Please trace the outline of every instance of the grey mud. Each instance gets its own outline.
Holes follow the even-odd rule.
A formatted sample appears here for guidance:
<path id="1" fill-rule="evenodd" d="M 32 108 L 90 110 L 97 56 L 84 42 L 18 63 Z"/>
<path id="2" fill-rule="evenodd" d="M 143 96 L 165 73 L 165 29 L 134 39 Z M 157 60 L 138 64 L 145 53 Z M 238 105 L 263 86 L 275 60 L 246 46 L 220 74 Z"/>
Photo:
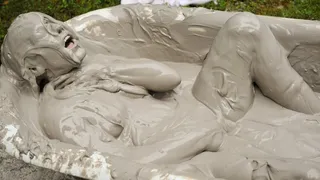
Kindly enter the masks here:
<path id="1" fill-rule="evenodd" d="M 15 100 L 20 122 L 25 125 L 18 130 L 27 138 L 30 131 L 40 137 L 19 148 L 21 152 L 36 146 L 40 154 L 52 150 L 51 146 L 42 144 L 50 139 L 55 141 L 54 148 L 62 149 L 85 148 L 88 152 L 99 151 L 109 160 L 112 179 L 149 179 L 153 178 L 166 179 L 170 178 L 247 180 L 254 179 L 320 179 L 319 147 L 319 123 L 320 102 L 317 93 L 320 89 L 319 84 L 319 75 L 320 23 L 315 21 L 298 20 L 259 16 L 249 13 L 235 13 L 215 11 L 201 8 L 182 8 L 157 5 L 123 5 L 84 14 L 63 23 L 41 13 L 33 12 L 21 15 L 12 23 L 1 50 L 3 89 L 13 88 L 17 93 Z"/>

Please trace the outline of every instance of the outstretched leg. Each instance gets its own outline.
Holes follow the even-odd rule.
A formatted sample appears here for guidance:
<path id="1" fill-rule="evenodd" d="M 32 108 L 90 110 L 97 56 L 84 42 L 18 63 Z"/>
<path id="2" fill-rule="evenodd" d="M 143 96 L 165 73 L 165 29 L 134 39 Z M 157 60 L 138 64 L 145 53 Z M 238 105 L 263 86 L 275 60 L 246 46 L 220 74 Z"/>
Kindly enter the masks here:
<path id="1" fill-rule="evenodd" d="M 193 93 L 196 98 L 207 106 L 216 113 L 221 113 L 223 117 L 235 121 L 239 119 L 248 111 L 252 104 L 254 95 L 254 91 L 252 83 L 256 82 L 263 94 L 283 106 L 287 108 L 305 113 L 311 113 L 320 112 L 320 102 L 315 94 L 311 89 L 291 66 L 288 61 L 284 49 L 275 38 L 268 26 L 264 24 L 254 15 L 250 13 L 240 13 L 230 18 L 221 29 L 217 35 L 213 43 L 210 51 L 198 76 L 193 88 Z"/>
<path id="2" fill-rule="evenodd" d="M 264 95 L 270 98 L 279 104 L 289 109 L 309 114 L 320 112 L 320 101 L 314 92 L 298 73 L 293 69 L 288 60 L 285 50 L 278 42 L 268 26 L 260 22 L 260 29 L 254 33 L 255 43 L 255 51 L 257 56 L 253 63 L 253 68 L 252 68 L 254 80 L 261 90 Z M 259 21 L 257 17 L 255 21 Z"/>

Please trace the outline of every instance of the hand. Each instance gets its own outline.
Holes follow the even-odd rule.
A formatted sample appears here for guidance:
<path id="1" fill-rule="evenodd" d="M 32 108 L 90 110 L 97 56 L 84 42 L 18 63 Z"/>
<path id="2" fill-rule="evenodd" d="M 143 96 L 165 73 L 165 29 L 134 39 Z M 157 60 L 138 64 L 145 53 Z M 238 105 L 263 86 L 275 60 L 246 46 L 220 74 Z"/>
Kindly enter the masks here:
<path id="1" fill-rule="evenodd" d="M 73 85 L 77 86 L 94 88 L 103 90 L 114 93 L 115 92 L 122 91 L 133 94 L 142 95 L 147 95 L 149 94 L 147 90 L 144 87 L 126 83 L 115 76 L 114 72 L 108 67 L 101 68 L 99 69 L 93 65 L 91 66 L 93 67 L 88 67 L 82 71 L 80 76 L 74 81 Z"/>
<path id="2" fill-rule="evenodd" d="M 50 82 L 54 89 L 62 89 L 74 82 L 76 79 L 75 73 L 74 72 L 70 72 L 70 73 L 63 75 L 60 76 L 56 78 L 52 81 Z"/>
<path id="3" fill-rule="evenodd" d="M 83 70 L 78 70 L 72 71 L 67 74 L 62 75 L 56 78 L 50 82 L 54 89 L 62 89 L 71 84 L 75 85 L 76 86 L 82 85 L 83 86 L 89 86 L 94 85 L 98 83 L 98 81 L 103 80 L 106 76 L 105 72 L 101 71 L 102 70 L 97 70 L 85 68 L 81 69 Z"/>
<path id="4" fill-rule="evenodd" d="M 103 80 L 98 82 L 97 84 L 89 86 L 92 88 L 99 89 L 114 93 L 115 92 L 121 91 L 132 94 L 141 95 L 147 95 L 149 94 L 147 90 L 143 87 L 134 85 L 126 84 L 122 83 L 110 78 L 111 79 L 105 79 Z M 87 83 L 86 86 L 88 85 Z"/>
<path id="5" fill-rule="evenodd" d="M 52 81 L 51 83 L 55 90 L 56 89 L 62 89 L 71 84 L 76 87 L 89 88 L 99 89 L 114 93 L 120 91 L 120 90 L 129 93 L 139 95 L 147 95 L 149 94 L 147 90 L 143 87 L 142 86 L 138 86 L 119 81 L 115 79 L 117 77 L 113 77 L 109 69 L 110 68 L 105 68 L 99 69 L 93 68 L 93 69 L 89 67 L 90 68 L 83 69 L 80 71 L 76 71 L 60 76 Z"/>

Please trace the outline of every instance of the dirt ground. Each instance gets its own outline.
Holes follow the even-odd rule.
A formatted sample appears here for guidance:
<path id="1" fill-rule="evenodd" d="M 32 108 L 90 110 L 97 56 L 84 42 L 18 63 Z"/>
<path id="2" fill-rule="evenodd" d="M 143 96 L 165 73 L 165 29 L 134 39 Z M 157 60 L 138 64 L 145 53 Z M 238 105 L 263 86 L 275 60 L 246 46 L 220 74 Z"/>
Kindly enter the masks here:
<path id="1" fill-rule="evenodd" d="M 0 180 L 82 180 L 81 178 L 77 178 L 70 176 L 65 175 L 48 169 L 42 168 L 25 163 L 22 161 L 12 157 L 2 150 L 0 150 Z"/>

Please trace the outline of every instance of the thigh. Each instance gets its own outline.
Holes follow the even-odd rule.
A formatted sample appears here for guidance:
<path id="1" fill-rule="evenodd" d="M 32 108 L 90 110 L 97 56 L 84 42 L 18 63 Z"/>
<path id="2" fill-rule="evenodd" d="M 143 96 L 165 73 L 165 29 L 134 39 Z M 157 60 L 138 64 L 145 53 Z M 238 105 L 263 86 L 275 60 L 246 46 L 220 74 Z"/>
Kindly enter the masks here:
<path id="1" fill-rule="evenodd" d="M 222 114 L 223 117 L 233 121 L 236 121 L 242 117 L 248 110 L 253 102 L 254 92 L 252 83 L 251 64 L 255 57 L 255 53 L 253 51 L 255 40 L 250 32 L 251 32 L 251 25 L 243 27 L 241 19 L 239 16 L 246 16 L 247 14 L 241 14 L 231 17 L 221 29 L 213 42 L 211 49 L 204 62 L 203 67 L 196 80 L 193 90 L 194 96 L 200 101 L 208 106 L 212 110 L 218 114 Z"/>

